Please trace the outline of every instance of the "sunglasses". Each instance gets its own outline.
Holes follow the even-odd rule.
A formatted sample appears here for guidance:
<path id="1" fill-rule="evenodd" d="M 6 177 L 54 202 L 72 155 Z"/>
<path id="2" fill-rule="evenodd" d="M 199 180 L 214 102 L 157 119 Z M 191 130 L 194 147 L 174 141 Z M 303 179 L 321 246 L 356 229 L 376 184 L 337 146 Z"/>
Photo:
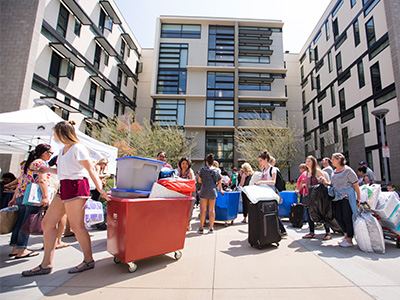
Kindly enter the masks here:
<path id="1" fill-rule="evenodd" d="M 45 151 L 51 155 L 55 154 L 54 153 L 54 152 L 49 151 Z"/>

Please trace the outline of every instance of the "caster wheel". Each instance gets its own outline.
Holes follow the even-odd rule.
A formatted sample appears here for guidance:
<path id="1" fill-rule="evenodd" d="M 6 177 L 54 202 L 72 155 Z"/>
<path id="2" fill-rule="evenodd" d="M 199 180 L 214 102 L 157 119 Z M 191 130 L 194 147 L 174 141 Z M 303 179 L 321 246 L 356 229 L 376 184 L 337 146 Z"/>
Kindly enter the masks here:
<path id="1" fill-rule="evenodd" d="M 137 266 L 134 262 L 130 262 L 129 264 L 128 262 L 128 271 L 131 273 L 135 272 L 137 270 Z"/>
<path id="2" fill-rule="evenodd" d="M 175 255 L 175 259 L 179 260 L 182 256 L 182 255 L 181 251 L 176 251 L 174 257 Z"/>
<path id="3" fill-rule="evenodd" d="M 226 221 L 224 225 L 226 227 L 228 227 L 229 225 Z"/>
<path id="4" fill-rule="evenodd" d="M 114 263 L 117 264 L 121 263 L 121 260 L 116 257 L 114 257 Z"/>
<path id="5" fill-rule="evenodd" d="M 279 243 L 276 243 L 277 247 L 279 247 Z"/>
<path id="6" fill-rule="evenodd" d="M 396 242 L 397 249 L 398 248 L 400 248 L 400 238 L 398 238 Z"/>

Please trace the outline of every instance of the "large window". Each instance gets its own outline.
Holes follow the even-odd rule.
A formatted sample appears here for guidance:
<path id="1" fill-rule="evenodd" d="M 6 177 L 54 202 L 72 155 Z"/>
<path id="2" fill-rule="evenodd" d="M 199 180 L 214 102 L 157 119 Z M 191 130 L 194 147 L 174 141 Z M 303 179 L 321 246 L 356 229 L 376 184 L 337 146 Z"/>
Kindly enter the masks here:
<path id="1" fill-rule="evenodd" d="M 336 102 L 335 89 L 333 84 L 330 88 L 331 100 L 331 105 L 332 107 L 336 106 Z"/>
<path id="2" fill-rule="evenodd" d="M 89 97 L 89 106 L 94 108 L 95 106 L 95 102 L 97 89 L 97 85 L 95 83 L 91 82 Z"/>
<path id="3" fill-rule="evenodd" d="M 234 126 L 234 73 L 216 72 L 208 72 L 207 79 L 207 100 L 206 125 L 211 126 Z"/>
<path id="4" fill-rule="evenodd" d="M 157 93 L 164 94 L 186 94 L 186 88 L 187 70 L 186 70 L 188 58 L 188 44 L 170 44 L 162 43 L 160 46 L 159 63 L 158 74 L 157 89 Z"/>
<path id="5" fill-rule="evenodd" d="M 349 159 L 349 152 L 348 154 L 349 149 L 348 140 L 349 136 L 348 135 L 348 129 L 349 128 L 345 127 L 343 128 L 342 129 L 342 136 L 343 150 L 343 154 L 346 158 L 348 162 L 349 163 L 348 157 Z"/>
<path id="6" fill-rule="evenodd" d="M 340 107 L 340 111 L 343 112 L 346 110 L 345 93 L 344 89 L 341 89 L 339 92 L 339 99 Z"/>
<path id="7" fill-rule="evenodd" d="M 120 54 L 122 58 L 123 60 L 125 55 L 125 50 L 126 44 L 123 39 L 121 39 L 121 43 Z"/>
<path id="8" fill-rule="evenodd" d="M 333 122 L 334 138 L 334 143 L 338 143 L 339 141 L 338 126 L 337 120 L 336 118 Z"/>
<path id="9" fill-rule="evenodd" d="M 99 28 L 104 34 L 104 29 L 109 29 L 107 30 L 112 31 L 113 23 L 113 19 L 107 15 L 106 14 L 103 10 L 104 9 L 100 9 L 99 22 Z"/>
<path id="10" fill-rule="evenodd" d="M 352 0 L 350 2 L 351 4 L 351 8 L 354 7 L 355 3 L 356 5 L 356 0 Z"/>
<path id="11" fill-rule="evenodd" d="M 332 54 L 331 50 L 328 54 L 328 67 L 329 73 L 331 73 L 333 69 Z"/>
<path id="12" fill-rule="evenodd" d="M 64 37 L 66 37 L 66 33 L 68 24 L 69 13 L 66 8 L 62 5 L 60 4 L 59 14 L 57 24 L 56 30 Z"/>
<path id="13" fill-rule="evenodd" d="M 215 26 L 211 25 L 213 26 L 209 26 L 209 33 L 208 56 L 208 66 L 234 66 L 234 39 L 235 39 L 233 26 Z"/>
<path id="14" fill-rule="evenodd" d="M 326 40 L 329 40 L 330 36 L 329 20 L 328 19 L 325 23 L 325 30 L 326 36 Z"/>
<path id="15" fill-rule="evenodd" d="M 353 29 L 355 45 L 357 47 L 360 43 L 360 35 L 359 24 L 358 19 L 357 21 L 353 23 Z"/>
<path id="16" fill-rule="evenodd" d="M 361 87 L 365 86 L 365 81 L 364 70 L 363 63 L 361 60 L 357 65 L 358 74 L 359 88 L 363 88 Z"/>
<path id="17" fill-rule="evenodd" d="M 339 52 L 336 56 L 336 63 L 337 75 L 339 76 L 342 72 L 342 63 L 341 52 Z"/>
<path id="18" fill-rule="evenodd" d="M 239 54 L 238 59 L 239 63 L 261 63 L 270 64 L 270 55 L 274 52 L 269 48 L 273 41 L 269 38 L 274 30 L 270 28 L 264 27 L 259 27 L 239 26 Z"/>
<path id="19" fill-rule="evenodd" d="M 336 19 L 332 21 L 332 25 L 334 36 L 334 40 L 336 40 L 339 36 L 339 29 L 338 24 L 338 20 L 336 17 Z"/>
<path id="20" fill-rule="evenodd" d="M 363 127 L 364 133 L 366 133 L 370 131 L 369 118 L 368 108 L 367 104 L 364 104 L 362 107 L 362 115 Z"/>
<path id="21" fill-rule="evenodd" d="M 95 52 L 94 59 L 94 63 L 93 63 L 96 68 L 99 69 L 101 58 L 101 49 L 99 45 L 97 44 L 96 43 Z"/>
<path id="22" fill-rule="evenodd" d="M 239 90 L 253 90 L 270 91 L 271 89 L 271 83 L 276 79 L 280 79 L 284 78 L 284 74 L 280 74 L 258 73 L 249 73 L 241 72 L 243 73 L 239 73 Z"/>
<path id="23" fill-rule="evenodd" d="M 122 78 L 122 74 L 123 75 L 121 70 L 119 68 L 118 70 L 117 81 L 117 85 L 118 89 L 121 89 Z"/>
<path id="24" fill-rule="evenodd" d="M 382 90 L 382 86 L 381 82 L 380 73 L 379 62 L 376 62 L 370 69 L 371 73 L 371 77 L 372 87 L 373 93 L 375 93 L 381 90 Z"/>
<path id="25" fill-rule="evenodd" d="M 272 111 L 277 107 L 286 106 L 285 102 L 277 101 L 255 101 L 239 100 L 239 113 L 238 118 L 244 120 L 254 119 L 259 118 L 263 120 L 272 119 Z"/>
<path id="26" fill-rule="evenodd" d="M 49 76 L 48 78 L 49 82 L 50 82 L 58 86 L 60 74 L 60 68 L 62 59 L 57 53 L 53 52 L 50 65 Z"/>
<path id="27" fill-rule="evenodd" d="M 119 114 L 119 110 L 120 104 L 119 102 L 115 100 L 114 107 L 114 116 L 118 116 Z"/>
<path id="28" fill-rule="evenodd" d="M 375 43 L 376 39 L 375 35 L 374 22 L 373 18 L 372 18 L 366 23 L 365 28 L 366 26 L 366 35 L 367 39 L 368 47 L 370 47 Z"/>
<path id="29" fill-rule="evenodd" d="M 214 154 L 214 158 L 219 162 L 221 168 L 221 163 L 224 168 L 227 168 L 227 164 L 232 163 L 233 157 L 233 132 L 206 132 L 206 151 L 205 156 L 210 153 Z"/>
<path id="30" fill-rule="evenodd" d="M 164 100 L 158 99 L 154 101 L 154 105 L 153 122 L 160 124 L 162 126 L 184 126 L 185 120 L 185 100 Z"/>
<path id="31" fill-rule="evenodd" d="M 201 25 L 183 24 L 162 24 L 161 29 L 161 37 L 164 38 L 187 38 L 200 39 L 201 37 Z"/>

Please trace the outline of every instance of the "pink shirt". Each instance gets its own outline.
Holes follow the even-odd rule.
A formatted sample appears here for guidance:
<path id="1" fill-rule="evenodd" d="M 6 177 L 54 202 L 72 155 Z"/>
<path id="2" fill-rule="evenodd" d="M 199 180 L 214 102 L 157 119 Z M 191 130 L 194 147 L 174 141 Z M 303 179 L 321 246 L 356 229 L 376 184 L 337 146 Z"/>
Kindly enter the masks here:
<path id="1" fill-rule="evenodd" d="M 307 171 L 303 172 L 300 176 L 297 181 L 297 189 L 301 195 L 303 195 L 307 194 L 307 188 L 305 187 L 300 189 L 300 185 L 303 180 L 305 181 L 307 176 L 307 172 L 305 172 Z"/>

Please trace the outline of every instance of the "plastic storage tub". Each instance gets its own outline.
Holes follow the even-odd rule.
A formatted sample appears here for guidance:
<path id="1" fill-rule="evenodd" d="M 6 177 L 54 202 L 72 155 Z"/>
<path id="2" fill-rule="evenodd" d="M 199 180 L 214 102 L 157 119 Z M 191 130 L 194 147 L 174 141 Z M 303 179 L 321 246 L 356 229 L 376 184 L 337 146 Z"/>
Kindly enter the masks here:
<path id="1" fill-rule="evenodd" d="M 117 189 L 121 189 L 143 191 L 150 191 L 152 187 L 153 183 L 157 181 L 160 171 L 164 164 L 164 162 L 156 160 L 132 156 L 130 157 L 125 157 L 117 158 Z"/>
<path id="2" fill-rule="evenodd" d="M 134 198 L 145 198 L 149 197 L 150 193 L 150 191 L 146 191 L 132 190 L 125 189 L 111 188 L 111 196 L 121 198 L 133 199 Z"/>
<path id="3" fill-rule="evenodd" d="M 289 217 L 289 214 L 291 206 L 293 203 L 297 203 L 297 199 L 298 197 L 295 191 L 282 191 L 280 192 L 279 192 L 283 200 L 281 204 L 279 204 L 279 216 L 282 217 Z"/>
<path id="4" fill-rule="evenodd" d="M 226 227 L 229 221 L 232 225 L 237 216 L 238 212 L 239 200 L 241 192 L 239 191 L 235 191 L 233 192 L 225 192 L 223 196 L 219 191 L 216 201 L 215 210 L 215 221 L 221 221 L 225 222 Z M 209 218 L 208 213 L 206 218 Z"/>
<path id="5" fill-rule="evenodd" d="M 172 252 L 175 252 L 175 258 L 178 259 L 182 256 L 179 250 L 184 248 L 185 239 L 191 201 L 195 199 L 191 197 L 122 199 L 111 196 L 111 200 L 107 204 L 107 251 L 114 256 L 114 263 L 124 262 L 128 264 L 130 272 L 134 272 L 137 267 L 135 263 L 136 261 Z"/>

